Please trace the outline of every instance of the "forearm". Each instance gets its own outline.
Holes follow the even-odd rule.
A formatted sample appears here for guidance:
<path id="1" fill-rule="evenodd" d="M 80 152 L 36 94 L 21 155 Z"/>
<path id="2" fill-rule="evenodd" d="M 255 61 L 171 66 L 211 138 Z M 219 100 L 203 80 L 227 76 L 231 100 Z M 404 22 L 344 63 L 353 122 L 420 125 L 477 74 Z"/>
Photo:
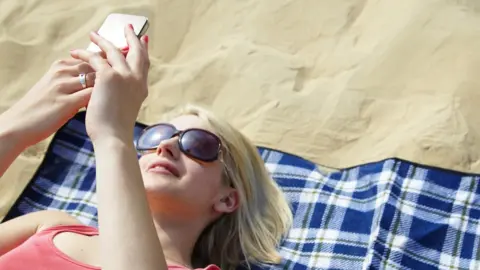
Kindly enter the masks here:
<path id="1" fill-rule="evenodd" d="M 133 144 L 114 139 L 94 143 L 97 177 L 96 176 L 99 222 L 99 226 L 102 257 L 102 268 L 107 270 L 136 269 L 142 270 L 153 269 L 167 269 L 160 242 L 157 236 L 147 201 L 135 149 Z"/>
<path id="2" fill-rule="evenodd" d="M 5 113 L 0 116 L 0 177 L 2 177 L 5 172 L 16 158 L 18 157 L 23 150 L 25 150 L 26 146 L 22 141 L 22 137 L 26 135 L 24 133 L 22 136 L 21 131 L 15 124 L 16 119 L 9 119 Z"/>

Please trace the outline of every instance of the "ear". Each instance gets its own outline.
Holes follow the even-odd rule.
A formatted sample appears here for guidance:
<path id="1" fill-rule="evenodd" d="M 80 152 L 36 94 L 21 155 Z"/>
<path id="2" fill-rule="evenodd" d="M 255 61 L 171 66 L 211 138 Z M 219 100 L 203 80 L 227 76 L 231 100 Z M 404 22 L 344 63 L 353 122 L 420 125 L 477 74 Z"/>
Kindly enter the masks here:
<path id="1" fill-rule="evenodd" d="M 216 201 L 213 207 L 213 210 L 218 213 L 231 213 L 235 211 L 238 208 L 239 204 L 239 199 L 238 192 L 235 188 L 228 187 Z"/>

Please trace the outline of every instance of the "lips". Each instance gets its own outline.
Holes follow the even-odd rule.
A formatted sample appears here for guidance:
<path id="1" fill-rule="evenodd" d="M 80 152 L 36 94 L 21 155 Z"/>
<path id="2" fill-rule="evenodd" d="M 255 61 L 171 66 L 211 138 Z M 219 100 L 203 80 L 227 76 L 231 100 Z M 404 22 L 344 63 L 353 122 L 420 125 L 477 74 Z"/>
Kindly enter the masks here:
<path id="1" fill-rule="evenodd" d="M 148 166 L 147 171 L 151 171 L 154 172 L 156 171 L 161 172 L 164 170 L 168 171 L 168 172 L 174 176 L 179 177 L 179 172 L 177 168 L 172 164 L 164 161 L 155 161 L 157 162 L 153 162 Z"/>

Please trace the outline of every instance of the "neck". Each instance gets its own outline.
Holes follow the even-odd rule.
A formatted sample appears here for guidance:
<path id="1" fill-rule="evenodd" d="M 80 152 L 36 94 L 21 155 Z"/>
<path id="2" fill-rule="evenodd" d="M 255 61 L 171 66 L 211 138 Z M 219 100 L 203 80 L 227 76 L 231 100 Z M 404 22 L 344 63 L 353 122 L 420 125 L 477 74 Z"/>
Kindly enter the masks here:
<path id="1" fill-rule="evenodd" d="M 154 215 L 153 217 L 158 237 L 161 243 L 166 260 L 167 258 L 167 263 L 176 264 L 192 268 L 191 261 L 193 250 L 197 240 L 205 227 L 202 222 L 189 222 L 187 223 L 179 221 L 174 221 L 161 217 L 161 215 Z"/>

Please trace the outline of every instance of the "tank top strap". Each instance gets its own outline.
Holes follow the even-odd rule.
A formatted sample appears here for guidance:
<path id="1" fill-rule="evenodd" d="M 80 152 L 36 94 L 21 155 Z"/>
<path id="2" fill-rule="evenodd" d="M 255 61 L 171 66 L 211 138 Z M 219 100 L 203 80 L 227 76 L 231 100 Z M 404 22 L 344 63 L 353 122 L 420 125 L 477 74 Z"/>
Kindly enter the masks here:
<path id="1" fill-rule="evenodd" d="M 43 235 L 48 235 L 52 234 L 54 235 L 63 232 L 70 232 L 90 236 L 98 235 L 99 234 L 98 229 L 94 227 L 81 224 L 77 224 L 75 225 L 57 225 L 44 229 L 37 233 L 38 236 Z"/>

